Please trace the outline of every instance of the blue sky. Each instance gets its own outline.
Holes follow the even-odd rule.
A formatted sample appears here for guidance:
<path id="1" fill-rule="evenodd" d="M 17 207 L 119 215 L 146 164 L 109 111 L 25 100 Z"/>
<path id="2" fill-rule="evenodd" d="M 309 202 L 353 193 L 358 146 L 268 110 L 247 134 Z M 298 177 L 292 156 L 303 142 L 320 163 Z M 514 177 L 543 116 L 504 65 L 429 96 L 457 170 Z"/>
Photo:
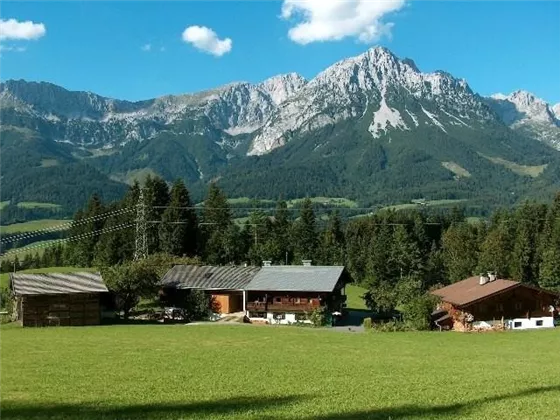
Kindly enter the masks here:
<path id="1" fill-rule="evenodd" d="M 466 79 L 474 90 L 483 95 L 525 89 L 552 103 L 560 102 L 560 1 L 493 1 L 457 2 L 389 0 L 380 8 L 359 5 L 363 0 L 354 0 L 334 7 L 326 0 L 306 6 L 296 6 L 288 0 L 286 4 L 280 1 L 217 1 L 133 2 L 2 2 L 0 15 L 4 22 L 15 19 L 0 37 L 0 77 L 53 82 L 72 90 L 88 90 L 107 96 L 133 100 L 145 99 L 166 94 L 192 92 L 239 80 L 257 82 L 276 74 L 296 71 L 308 79 L 338 60 L 361 53 L 371 45 L 384 45 L 399 56 L 412 58 L 422 71 L 444 70 Z M 34 21 L 34 27 L 17 26 L 25 21 Z M 214 40 L 212 30 L 219 39 Z"/>

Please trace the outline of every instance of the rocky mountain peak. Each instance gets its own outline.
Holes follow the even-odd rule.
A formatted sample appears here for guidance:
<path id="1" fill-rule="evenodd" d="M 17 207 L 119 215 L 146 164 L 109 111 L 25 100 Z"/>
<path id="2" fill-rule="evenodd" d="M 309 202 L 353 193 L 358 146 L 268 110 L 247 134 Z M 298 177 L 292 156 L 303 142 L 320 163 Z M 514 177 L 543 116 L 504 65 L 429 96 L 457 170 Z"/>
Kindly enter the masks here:
<path id="1" fill-rule="evenodd" d="M 262 82 L 258 85 L 262 90 L 269 94 L 274 103 L 278 105 L 299 91 L 307 82 L 302 76 L 296 73 L 290 73 L 286 74 L 274 76 Z"/>
<path id="2" fill-rule="evenodd" d="M 554 113 L 556 118 L 559 120 L 560 120 L 560 103 L 556 103 L 552 108 L 553 113 Z"/>

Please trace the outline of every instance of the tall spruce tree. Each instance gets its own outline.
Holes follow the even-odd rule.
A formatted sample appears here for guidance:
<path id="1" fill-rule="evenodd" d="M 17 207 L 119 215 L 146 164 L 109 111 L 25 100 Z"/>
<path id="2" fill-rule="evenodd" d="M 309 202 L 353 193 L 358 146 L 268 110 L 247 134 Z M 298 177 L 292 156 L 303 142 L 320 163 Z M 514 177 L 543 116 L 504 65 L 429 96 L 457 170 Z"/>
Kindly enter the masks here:
<path id="1" fill-rule="evenodd" d="M 322 234 L 319 253 L 321 263 L 327 265 L 344 265 L 345 257 L 345 242 L 344 233 L 342 229 L 342 221 L 337 210 L 330 215 L 326 229 Z"/>
<path id="2" fill-rule="evenodd" d="M 237 250 L 232 249 L 231 241 L 235 238 L 242 239 L 238 229 L 234 225 L 231 210 L 225 195 L 215 183 L 210 184 L 207 198 L 204 203 L 201 226 L 203 255 L 206 262 L 214 264 L 227 264 L 233 259 L 237 258 Z"/>
<path id="3" fill-rule="evenodd" d="M 162 223 L 159 230 L 159 241 L 161 250 L 169 254 L 180 256 L 184 255 L 191 256 L 196 256 L 198 237 L 198 224 L 196 212 L 193 208 L 187 188 L 182 180 L 177 180 L 171 188 L 169 208 L 165 210 L 162 216 Z"/>
<path id="4" fill-rule="evenodd" d="M 302 204 L 299 215 L 299 219 L 295 222 L 293 232 L 293 240 L 295 247 L 295 255 L 296 261 L 299 259 L 314 259 L 317 247 L 317 239 L 316 220 L 312 201 L 307 197 Z"/>
<path id="5" fill-rule="evenodd" d="M 170 198 L 170 193 L 167 183 L 160 176 L 148 176 L 146 179 L 144 189 L 143 189 L 146 208 L 146 217 L 148 221 L 161 222 L 164 213 L 166 209 L 162 207 L 169 206 Z M 150 253 L 157 253 L 163 249 L 160 245 L 158 232 L 159 228 L 159 223 L 148 223 L 147 228 L 147 235 L 148 249 Z"/>

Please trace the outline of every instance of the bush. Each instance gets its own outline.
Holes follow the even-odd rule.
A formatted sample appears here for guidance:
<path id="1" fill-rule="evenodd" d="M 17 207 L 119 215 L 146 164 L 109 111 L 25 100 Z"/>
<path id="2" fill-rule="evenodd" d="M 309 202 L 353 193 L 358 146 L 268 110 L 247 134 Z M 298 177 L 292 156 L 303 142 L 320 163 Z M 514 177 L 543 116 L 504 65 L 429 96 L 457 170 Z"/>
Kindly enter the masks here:
<path id="1" fill-rule="evenodd" d="M 203 290 L 194 290 L 194 289 L 185 295 L 185 299 L 180 306 L 184 311 L 184 316 L 186 321 L 189 322 L 208 318 L 212 305 L 213 298 L 207 295 Z"/>
<path id="2" fill-rule="evenodd" d="M 370 317 L 364 319 L 362 324 L 365 329 L 368 330 L 372 329 L 373 325 L 372 320 Z"/>
<path id="3" fill-rule="evenodd" d="M 312 311 L 309 317 L 309 319 L 315 327 L 325 326 L 326 324 L 326 317 L 323 308 L 319 308 Z"/>
<path id="4" fill-rule="evenodd" d="M 398 321 L 387 321 L 389 322 L 377 323 L 372 324 L 373 331 L 380 332 L 395 332 L 410 331 L 411 327 L 404 322 Z"/>
<path id="5" fill-rule="evenodd" d="M 412 299 L 403 306 L 403 311 L 404 321 L 411 330 L 426 330 L 430 329 L 431 314 L 435 308 L 437 302 L 437 298 L 429 294 L 425 294 Z"/>

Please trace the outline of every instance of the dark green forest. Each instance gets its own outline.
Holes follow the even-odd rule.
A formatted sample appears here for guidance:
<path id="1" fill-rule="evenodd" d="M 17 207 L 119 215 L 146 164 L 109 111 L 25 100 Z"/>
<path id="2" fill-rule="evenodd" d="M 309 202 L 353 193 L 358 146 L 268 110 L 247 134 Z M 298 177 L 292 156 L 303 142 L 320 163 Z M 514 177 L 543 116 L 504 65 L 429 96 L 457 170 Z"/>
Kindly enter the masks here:
<path id="1" fill-rule="evenodd" d="M 184 182 L 178 179 L 171 187 L 161 178 L 149 176 L 143 189 L 149 254 L 164 253 L 181 257 L 197 257 L 199 261 L 213 265 L 242 264 L 260 265 L 264 259 L 276 264 L 301 264 L 301 259 L 311 259 L 314 265 L 345 265 L 355 283 L 365 286 L 369 290 L 366 299 L 371 308 L 381 312 L 389 311 L 437 286 L 448 284 L 483 272 L 492 271 L 502 278 L 509 278 L 560 292 L 560 192 L 546 204 L 528 201 L 516 207 L 497 209 L 487 221 L 472 222 L 466 219 L 463 209 L 457 208 L 447 212 L 432 212 L 428 210 L 380 211 L 372 215 L 350 218 L 341 216 L 340 209 L 320 207 L 307 198 L 299 207 L 289 208 L 284 200 L 279 200 L 274 208 L 254 202 L 248 218 L 242 224 L 234 221 L 234 209 L 228 203 L 225 193 L 214 183 L 210 184 L 203 206 L 195 207 Z M 92 196 L 85 207 L 75 214 L 69 236 L 80 238 L 46 250 L 42 257 L 30 255 L 15 264 L 19 269 L 61 265 L 106 267 L 132 260 L 135 248 L 135 221 L 141 187 L 136 182 L 119 201 L 104 202 L 97 194 Z M 6 257 L 1 266 L 2 271 L 12 271 L 14 261 Z M 97 232 L 110 229 L 114 231 L 101 234 Z M 109 217 L 102 216 L 109 212 L 116 213 Z"/>

